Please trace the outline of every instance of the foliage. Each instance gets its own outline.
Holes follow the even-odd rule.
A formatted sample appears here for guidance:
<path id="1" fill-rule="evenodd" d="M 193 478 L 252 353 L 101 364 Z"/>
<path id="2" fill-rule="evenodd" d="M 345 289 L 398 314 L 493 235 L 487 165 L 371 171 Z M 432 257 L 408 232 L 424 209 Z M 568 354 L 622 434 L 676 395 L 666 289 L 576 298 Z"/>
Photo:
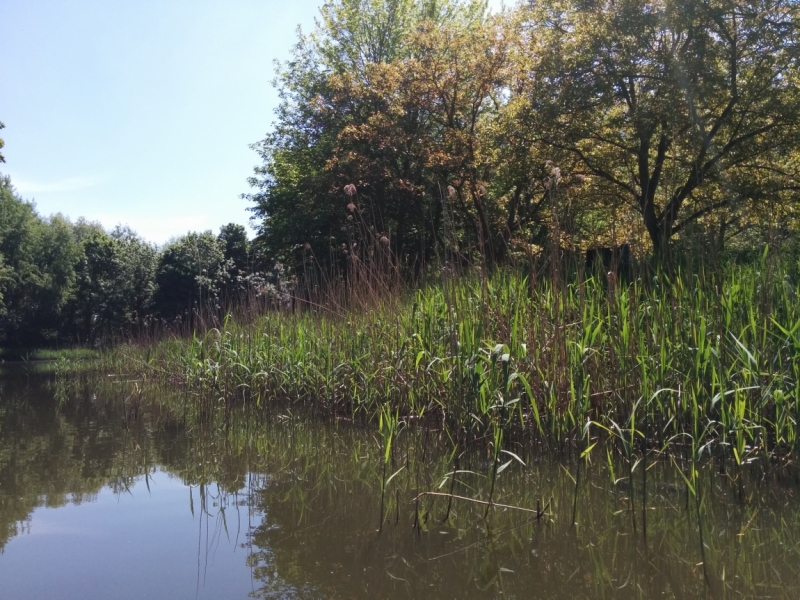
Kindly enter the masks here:
<path id="1" fill-rule="evenodd" d="M 633 0 L 609 4 L 587 2 L 537 3 L 521 13 L 517 26 L 523 29 L 517 78 L 522 88 L 517 126 L 531 128 L 544 144 L 572 154 L 597 187 L 618 196 L 638 212 L 655 249 L 660 251 L 670 238 L 695 221 L 716 212 L 724 224 L 734 223 L 746 208 L 772 204 L 787 181 L 786 150 L 797 148 L 800 110 L 797 76 L 800 60 L 796 2 L 784 0 L 754 0 L 697 2 L 678 0 Z"/>
<path id="2" fill-rule="evenodd" d="M 740 465 L 763 456 L 777 462 L 791 455 L 798 443 L 797 416 L 800 410 L 800 319 L 796 265 L 779 266 L 765 254 L 760 264 L 723 273 L 659 275 L 649 282 L 640 279 L 627 286 L 590 279 L 571 282 L 527 279 L 518 273 L 499 272 L 490 278 L 447 280 L 402 300 L 394 298 L 361 310 L 341 314 L 311 311 L 295 314 L 267 313 L 240 324 L 234 320 L 187 339 L 171 339 L 155 346 L 121 348 L 111 356 L 123 366 L 137 365 L 149 376 L 184 380 L 218 398 L 261 405 L 279 396 L 319 410 L 381 424 L 381 432 L 392 431 L 392 419 L 433 419 L 456 444 L 486 443 L 496 450 L 513 441 L 566 452 L 589 452 L 597 436 L 606 433 L 634 470 L 636 461 L 651 454 L 701 457 L 710 452 Z"/>
<path id="3" fill-rule="evenodd" d="M 226 260 L 224 243 L 210 232 L 190 233 L 168 245 L 163 251 L 159 260 L 156 277 L 157 290 L 154 299 L 154 310 L 160 317 L 171 318 L 201 308 L 207 304 L 215 305 L 219 303 L 221 290 L 226 286 L 230 278 L 231 260 Z"/>
<path id="4" fill-rule="evenodd" d="M 33 205 L 22 200 L 17 196 L 8 178 L 4 177 L 0 182 L 0 250 L 4 263 L 2 286 L 2 310 L 0 314 L 0 337 L 7 339 L 24 339 L 30 343 L 56 340 L 59 335 L 59 322 L 75 279 L 73 265 L 78 256 L 79 248 L 72 236 L 71 226 L 64 218 L 57 215 L 46 220 L 41 220 L 35 212 Z"/>
<path id="5" fill-rule="evenodd" d="M 796 231 L 800 129 L 798 6 L 791 0 L 721 0 L 703 4 L 688 0 L 629 0 L 612 4 L 571 0 L 521 4 L 516 10 L 487 17 L 483 3 L 339 0 L 326 3 L 316 31 L 300 36 L 292 59 L 280 67 L 275 83 L 282 98 L 274 131 L 254 147 L 263 159 L 251 181 L 253 210 L 261 225 L 258 241 L 266 255 L 298 268 L 311 252 L 319 262 L 343 264 L 348 241 L 348 205 L 354 205 L 367 225 L 390 239 L 393 250 L 402 261 L 412 265 L 444 259 L 451 251 L 465 258 L 501 262 L 517 246 L 555 244 L 580 250 L 599 243 L 640 242 L 663 256 L 673 238 L 721 253 L 725 245 L 748 229 L 776 230 L 775 213 L 781 213 Z M 344 194 L 348 184 L 359 191 L 355 199 Z"/>
<path id="6" fill-rule="evenodd" d="M 273 132 L 254 147 L 264 161 L 250 181 L 256 192 L 247 196 L 254 204 L 253 211 L 261 221 L 259 240 L 266 256 L 291 266 L 299 266 L 309 249 L 321 262 L 332 263 L 345 260 L 341 245 L 348 243 L 348 205 L 353 201 L 366 208 L 369 224 L 390 236 L 399 256 L 424 257 L 441 233 L 427 224 L 428 219 L 441 224 L 440 183 L 423 176 L 428 166 L 419 152 L 425 147 L 417 137 L 428 132 L 423 106 L 403 104 L 404 85 L 420 50 L 416 32 L 423 26 L 431 32 L 438 26 L 453 24 L 481 26 L 486 3 L 379 0 L 337 0 L 324 5 L 322 22 L 311 36 L 300 35 L 291 60 L 280 68 L 276 82 L 282 100 Z M 344 195 L 343 188 L 352 183 L 360 190 L 358 199 Z"/>
<path id="7" fill-rule="evenodd" d="M 35 347 L 81 345 L 92 346 L 113 341 L 134 331 L 152 328 L 155 317 L 171 320 L 190 311 L 218 307 L 223 296 L 233 301 L 241 294 L 258 288 L 265 279 L 255 271 L 257 264 L 243 227 L 232 224 L 223 227 L 219 235 L 192 233 L 160 249 L 145 241 L 129 228 L 120 226 L 108 233 L 100 225 L 80 219 L 73 224 L 59 214 L 45 219 L 38 215 L 33 204 L 20 198 L 6 176 L 0 179 L 0 345 L 13 351 L 13 355 L 25 354 Z"/>

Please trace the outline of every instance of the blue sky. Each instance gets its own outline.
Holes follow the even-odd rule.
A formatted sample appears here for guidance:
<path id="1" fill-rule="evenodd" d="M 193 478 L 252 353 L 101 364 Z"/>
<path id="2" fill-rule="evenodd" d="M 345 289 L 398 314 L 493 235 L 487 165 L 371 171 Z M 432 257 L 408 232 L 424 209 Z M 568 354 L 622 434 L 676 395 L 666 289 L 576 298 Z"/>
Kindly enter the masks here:
<path id="1" fill-rule="evenodd" d="M 287 59 L 299 25 L 309 32 L 322 0 L 173 0 L 125 2 L 118 0 L 3 0 L 0 17 L 0 120 L 7 126 L 0 134 L 6 143 L 0 172 L 8 174 L 22 197 L 35 201 L 40 214 L 63 213 L 74 220 L 80 216 L 101 222 L 106 228 L 125 223 L 157 244 L 192 230 L 217 229 L 226 222 L 249 223 L 248 203 L 239 196 L 249 190 L 246 180 L 259 158 L 248 146 L 264 137 L 272 122 L 277 95 L 271 84 L 274 74 L 273 61 Z"/>

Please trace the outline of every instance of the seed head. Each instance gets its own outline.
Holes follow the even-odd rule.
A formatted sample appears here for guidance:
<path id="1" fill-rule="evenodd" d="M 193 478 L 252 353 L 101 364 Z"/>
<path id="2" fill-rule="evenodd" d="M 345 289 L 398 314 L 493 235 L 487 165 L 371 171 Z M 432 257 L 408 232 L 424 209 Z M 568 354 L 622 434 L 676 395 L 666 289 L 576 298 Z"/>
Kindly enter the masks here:
<path id="1" fill-rule="evenodd" d="M 344 191 L 347 195 L 352 197 L 353 196 L 357 193 L 357 189 L 355 185 L 351 183 L 344 186 Z"/>

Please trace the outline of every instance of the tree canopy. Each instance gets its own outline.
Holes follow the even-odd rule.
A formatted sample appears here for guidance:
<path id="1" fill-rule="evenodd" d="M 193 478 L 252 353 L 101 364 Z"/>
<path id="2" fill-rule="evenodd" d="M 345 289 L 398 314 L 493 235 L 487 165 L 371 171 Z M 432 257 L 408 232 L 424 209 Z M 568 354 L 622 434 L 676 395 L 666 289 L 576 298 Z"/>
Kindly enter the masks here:
<path id="1" fill-rule="evenodd" d="M 492 17 L 483 2 L 428 2 L 420 0 L 330 0 L 313 34 L 300 35 L 291 60 L 279 66 L 275 83 L 282 98 L 273 132 L 254 146 L 263 161 L 251 179 L 253 211 L 260 228 L 257 242 L 268 256 L 297 266 L 312 252 L 318 260 L 343 261 L 356 220 L 388 239 L 397 256 L 413 265 L 453 251 L 499 261 L 517 246 L 543 245 L 550 239 L 579 250 L 595 243 L 635 242 L 661 255 L 673 240 L 689 234 L 720 246 L 746 228 L 765 225 L 776 212 L 793 221 L 798 198 L 799 80 L 798 7 L 793 0 L 623 0 L 611 3 L 577 0 L 526 3 Z"/>
<path id="2" fill-rule="evenodd" d="M 139 327 L 149 327 L 157 320 L 167 323 L 207 309 L 222 309 L 241 292 L 260 293 L 265 280 L 244 228 L 235 224 L 224 225 L 217 236 L 211 232 L 189 233 L 160 248 L 148 243 L 127 227 L 118 227 L 109 232 L 97 224 L 80 219 L 74 223 L 59 215 L 43 218 L 38 214 L 34 205 L 19 196 L 7 176 L 0 179 L 0 348 L 31 348 L 53 345 L 94 345 L 110 341 Z"/>

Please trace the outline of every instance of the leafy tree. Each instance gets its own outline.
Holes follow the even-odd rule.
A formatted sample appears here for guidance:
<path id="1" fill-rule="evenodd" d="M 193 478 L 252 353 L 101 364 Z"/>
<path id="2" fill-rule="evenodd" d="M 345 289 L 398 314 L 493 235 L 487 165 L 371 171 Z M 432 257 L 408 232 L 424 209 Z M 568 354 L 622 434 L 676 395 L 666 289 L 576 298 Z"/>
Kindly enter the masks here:
<path id="1" fill-rule="evenodd" d="M 122 326 L 128 326 L 143 322 L 150 314 L 156 286 L 156 272 L 159 262 L 159 253 L 153 245 L 144 240 L 128 227 L 117 227 L 109 234 L 117 243 L 117 261 L 124 300 L 125 314 Z"/>
<path id="2" fill-rule="evenodd" d="M 230 279 L 231 263 L 225 259 L 224 246 L 212 232 L 207 231 L 203 233 L 190 233 L 168 245 L 163 251 L 159 259 L 156 276 L 156 289 L 153 302 L 155 313 L 164 318 L 172 318 L 203 307 L 218 304 L 221 293 Z"/>
<path id="3" fill-rule="evenodd" d="M 421 24 L 407 42 L 409 56 L 391 63 L 373 65 L 362 82 L 349 75 L 331 77 L 331 86 L 337 91 L 329 110 L 339 113 L 346 111 L 348 104 L 359 103 L 350 123 L 339 133 L 328 168 L 335 171 L 341 188 L 347 180 L 359 182 L 359 199 L 371 213 L 379 213 L 381 228 L 392 231 L 399 254 L 411 252 L 424 260 L 426 247 L 444 247 L 444 205 L 454 208 L 449 213 L 450 242 L 463 250 L 464 243 L 483 245 L 492 257 L 503 250 L 503 209 L 487 189 L 496 169 L 491 123 L 496 114 L 507 67 L 505 45 L 499 26 L 477 22 L 468 27 L 454 27 L 429 23 Z"/>
<path id="4" fill-rule="evenodd" d="M 627 0 L 611 3 L 571 0 L 527 5 L 519 23 L 521 51 L 516 80 L 527 103 L 517 124 L 553 150 L 571 155 L 591 177 L 594 193 L 623 199 L 638 213 L 656 252 L 665 250 L 671 237 L 712 213 L 741 209 L 744 204 L 776 200 L 778 191 L 786 186 L 787 153 L 797 147 L 800 100 L 797 83 L 800 54 L 797 3 L 791 0 Z"/>
<path id="5" fill-rule="evenodd" d="M 0 151 L 4 146 L 5 144 L 3 139 L 1 137 L 0 139 Z M 0 154 L 0 163 L 5 163 L 5 159 L 1 152 Z M 0 129 L 6 128 L 5 127 L 5 126 L 1 121 L 0 123 Z"/>
<path id="6" fill-rule="evenodd" d="M 58 214 L 45 221 L 37 215 L 33 205 L 18 197 L 8 177 L 2 177 L 0 181 L 0 250 L 5 262 L 2 284 L 3 309 L 0 318 L 0 338 L 8 345 L 32 345 L 56 341 L 60 334 L 62 313 L 71 293 L 75 277 L 74 266 L 79 250 L 73 238 L 71 224 Z"/>
<path id="7" fill-rule="evenodd" d="M 267 255 L 284 264 L 300 265 L 309 250 L 321 261 L 344 260 L 340 244 L 347 243 L 353 217 L 347 207 L 351 199 L 343 194 L 344 185 L 355 184 L 361 191 L 357 200 L 368 209 L 370 225 L 392 232 L 397 253 L 417 256 L 435 241 L 435 232 L 425 220 L 433 218 L 434 195 L 420 201 L 423 162 L 413 157 L 420 145 L 413 134 L 425 125 L 417 122 L 414 106 L 402 114 L 387 113 L 388 105 L 403 111 L 394 98 L 384 98 L 376 89 L 402 91 L 394 64 L 413 57 L 418 48 L 412 36 L 424 22 L 465 26 L 482 21 L 486 2 L 387 0 L 337 0 L 324 4 L 321 22 L 311 36 L 300 35 L 291 60 L 281 67 L 276 82 L 282 100 L 273 132 L 253 147 L 263 159 L 250 182 L 255 191 L 247 197 L 254 203 L 253 212 L 262 221 L 257 241 Z M 387 127 L 380 144 L 350 161 L 349 150 L 360 152 L 380 135 L 381 120 Z M 370 138 L 358 140 L 359 128 L 373 128 L 362 133 Z M 436 181 L 429 183 L 429 190 L 437 187 Z M 364 181 L 354 177 L 366 173 Z"/>
<path id="8" fill-rule="evenodd" d="M 230 262 L 237 276 L 245 277 L 250 269 L 250 249 L 246 231 L 244 227 L 235 223 L 230 223 L 221 227 L 218 239 L 223 244 L 225 260 Z"/>
<path id="9" fill-rule="evenodd" d="M 75 322 L 75 336 L 78 341 L 92 343 L 101 339 L 107 339 L 128 330 L 145 319 L 149 313 L 155 284 L 155 269 L 157 261 L 157 252 L 155 248 L 142 240 L 127 228 L 118 228 L 108 235 L 98 224 L 90 224 L 80 221 L 74 225 L 75 237 L 81 246 L 82 251 L 75 268 L 76 274 L 75 290 L 71 301 Z"/>

